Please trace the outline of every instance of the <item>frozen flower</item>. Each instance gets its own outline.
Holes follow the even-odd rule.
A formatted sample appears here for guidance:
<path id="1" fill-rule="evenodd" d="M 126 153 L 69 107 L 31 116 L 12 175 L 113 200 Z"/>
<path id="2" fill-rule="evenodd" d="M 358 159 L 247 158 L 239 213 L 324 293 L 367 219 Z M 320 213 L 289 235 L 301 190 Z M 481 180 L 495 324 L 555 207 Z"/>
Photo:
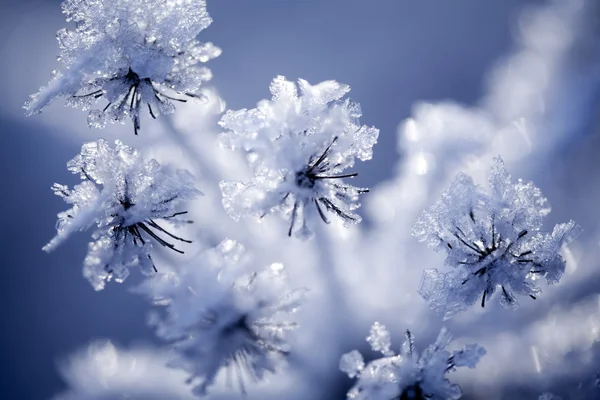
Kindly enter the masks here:
<path id="1" fill-rule="evenodd" d="M 310 235 L 312 221 L 316 216 L 326 223 L 330 223 L 329 214 L 339 217 L 345 223 L 357 223 L 362 218 L 354 211 L 360 206 L 359 195 L 369 190 L 347 184 L 343 180 L 355 177 L 357 173 L 345 171 L 354 165 L 355 158 L 365 161 L 372 157 L 372 148 L 378 138 L 378 130 L 372 127 L 360 126 L 359 119 L 361 113 L 359 105 L 343 97 L 349 90 L 349 86 L 326 80 L 314 86 L 303 80 L 298 80 L 298 86 L 279 75 L 271 84 L 272 100 L 262 100 L 255 109 L 249 110 L 228 111 L 219 123 L 228 131 L 221 136 L 226 145 L 246 151 L 254 176 L 249 182 L 221 182 L 224 206 L 230 215 L 237 219 L 244 215 L 264 216 L 277 211 L 290 221 L 289 236 L 295 231 L 302 236 Z"/>
<path id="2" fill-rule="evenodd" d="M 565 262 L 560 253 L 561 248 L 578 234 L 579 229 L 573 221 L 556 225 L 551 233 L 541 233 L 543 218 L 551 211 L 540 190 L 531 183 L 513 182 L 500 158 L 495 158 L 489 177 L 490 193 L 474 184 L 471 178 L 460 173 L 440 200 L 420 216 L 413 230 L 413 235 L 438 251 L 442 250 L 447 253 L 446 264 L 456 270 L 444 273 L 434 269 L 425 271 L 420 290 L 421 295 L 430 302 L 432 308 L 448 317 L 467 308 L 481 298 L 481 307 L 485 306 L 486 298 L 490 296 L 499 288 L 501 305 L 513 308 L 517 306 L 516 294 L 528 296 L 535 299 L 541 291 L 534 281 L 543 278 L 550 284 L 558 282 L 565 271 Z"/>
<path id="3" fill-rule="evenodd" d="M 412 336 L 410 331 L 406 331 L 406 339 L 399 353 L 390 350 L 390 334 L 386 327 L 376 322 L 372 327 L 368 340 L 373 351 L 381 352 L 383 357 L 372 361 L 366 364 L 361 354 L 355 350 L 343 355 L 340 362 L 340 369 L 357 381 L 347 394 L 347 399 L 360 400 L 443 400 L 459 399 L 461 395 L 460 387 L 452 383 L 446 378 L 446 374 L 458 367 L 465 367 L 474 368 L 486 351 L 480 346 L 475 344 L 467 345 L 462 350 L 450 352 L 444 349 L 451 341 L 451 335 L 443 328 L 435 343 L 429 346 L 420 356 L 415 350 Z"/>
<path id="4" fill-rule="evenodd" d="M 81 177 L 83 182 L 70 189 L 66 186 L 58 184 L 53 185 L 54 192 L 73 207 L 58 214 L 57 235 L 43 248 L 46 252 L 53 250 L 75 231 L 95 227 L 84 264 L 84 274 L 96 290 L 103 289 L 106 281 L 112 279 L 123 281 L 129 274 L 128 267 L 139 266 L 144 274 L 156 271 L 150 253 L 153 242 L 177 252 L 184 253 L 171 242 L 175 241 L 192 243 L 168 231 L 160 219 L 176 225 L 192 222 L 181 218 L 187 211 L 178 210 L 182 203 L 202 193 L 193 188 L 191 175 L 186 170 L 174 170 L 160 166 L 155 160 L 145 162 L 138 152 L 116 140 L 113 148 L 104 139 L 82 145 L 81 153 L 67 164 L 68 169 Z"/>
<path id="5" fill-rule="evenodd" d="M 164 313 L 153 315 L 152 319 L 157 328 L 158 336 L 174 344 L 174 354 L 169 366 L 183 369 L 190 374 L 189 382 L 195 385 L 194 393 L 203 396 L 221 371 L 225 371 L 229 385 L 233 375 L 237 375 L 237 382 L 241 391 L 245 393 L 245 377 L 257 381 L 263 379 L 265 372 L 275 373 L 278 365 L 289 353 L 288 333 L 296 327 L 296 323 L 290 321 L 290 314 L 296 311 L 304 294 L 304 289 L 291 291 L 287 290 L 285 269 L 277 263 L 263 269 L 255 270 L 252 261 L 241 245 L 232 240 L 225 240 L 216 247 L 203 253 L 191 264 L 172 274 L 160 274 L 149 280 L 141 287 L 141 291 L 150 295 L 157 303 L 166 307 Z"/>
<path id="6" fill-rule="evenodd" d="M 173 111 L 172 100 L 186 102 L 186 98 L 197 97 L 201 84 L 211 78 L 211 70 L 199 65 L 220 54 L 220 49 L 209 43 L 201 43 L 195 39 L 199 32 L 207 27 L 212 21 L 207 12 L 205 0 L 64 0 L 62 7 L 67 20 L 75 23 L 75 29 L 62 29 L 57 33 L 60 49 L 61 70 L 57 71 L 48 86 L 44 87 L 24 105 L 29 114 L 38 113 L 50 102 L 57 97 L 66 97 L 68 105 L 87 110 L 101 97 L 109 102 L 104 108 L 91 110 L 88 119 L 90 127 L 102 128 L 107 122 L 124 121 L 127 117 L 132 120 L 136 135 L 140 127 L 140 108 L 147 107 L 150 116 L 155 118 L 157 113 L 167 114 Z"/>

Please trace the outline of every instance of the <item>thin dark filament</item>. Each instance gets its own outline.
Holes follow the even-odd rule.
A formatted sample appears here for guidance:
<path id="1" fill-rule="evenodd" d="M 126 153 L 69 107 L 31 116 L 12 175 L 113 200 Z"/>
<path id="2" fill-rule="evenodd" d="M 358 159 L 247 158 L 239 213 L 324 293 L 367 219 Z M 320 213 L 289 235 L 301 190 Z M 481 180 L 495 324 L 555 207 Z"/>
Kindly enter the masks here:
<path id="1" fill-rule="evenodd" d="M 354 217 L 348 214 L 335 205 L 331 200 L 325 197 L 320 197 L 318 200 L 322 202 L 328 210 L 332 210 L 342 218 L 354 221 L 356 220 L 356 217 Z"/>
<path id="2" fill-rule="evenodd" d="M 509 293 L 508 293 L 503 285 L 501 285 L 501 288 L 503 292 L 504 296 L 512 302 L 512 300 L 509 295 Z"/>
<path id="3" fill-rule="evenodd" d="M 155 114 L 154 114 L 151 106 L 149 102 L 147 105 L 149 110 L 149 112 L 152 118 L 155 119 L 156 119 L 156 118 Z"/>
<path id="4" fill-rule="evenodd" d="M 483 255 L 484 254 L 484 250 L 481 249 L 478 244 L 473 241 L 470 243 L 477 248 L 477 251 Z M 462 229 L 458 226 L 456 228 L 459 233 L 466 238 L 467 236 Z"/>
<path id="5" fill-rule="evenodd" d="M 405 333 L 406 338 L 409 345 L 408 354 L 411 355 L 413 354 L 414 350 L 414 340 L 411 332 L 409 331 L 411 330 L 407 330 Z"/>
<path id="6" fill-rule="evenodd" d="M 98 98 L 102 96 L 103 94 L 103 90 L 101 89 L 85 94 L 76 94 L 71 97 L 79 98 L 93 96 L 96 98 Z"/>
<path id="7" fill-rule="evenodd" d="M 294 208 L 293 208 L 290 226 L 288 233 L 288 236 L 291 237 L 293 228 L 297 217 L 297 212 L 299 204 L 297 200 L 294 204 Z"/>
<path id="8" fill-rule="evenodd" d="M 163 246 L 167 247 L 181 254 L 184 254 L 184 252 L 178 249 L 172 244 L 167 242 L 163 239 L 158 236 L 143 223 L 138 223 L 137 225 Z"/>
<path id="9" fill-rule="evenodd" d="M 496 247 L 495 232 L 495 226 L 494 221 L 495 217 L 496 216 L 492 215 L 492 233 L 491 231 L 492 237 L 492 247 L 495 251 Z"/>
<path id="10" fill-rule="evenodd" d="M 357 173 L 349 173 L 347 174 L 337 175 L 331 176 L 327 176 L 317 175 L 313 178 L 316 179 L 339 179 L 344 178 L 355 177 L 359 174 Z"/>
<path id="11" fill-rule="evenodd" d="M 156 222 L 151 219 L 150 219 L 146 221 L 149 225 L 161 231 L 174 239 L 187 243 L 192 243 L 192 241 L 184 239 L 174 235 L 167 231 L 156 223 Z"/>
<path id="12" fill-rule="evenodd" d="M 189 212 L 187 211 L 181 211 L 183 212 L 178 212 L 173 214 L 169 216 L 162 217 L 162 219 L 168 219 L 173 218 L 177 216 L 186 214 Z"/>
<path id="13" fill-rule="evenodd" d="M 81 171 L 87 180 L 93 183 L 98 191 L 102 191 L 102 187 L 94 180 L 91 178 L 83 168 L 81 168 Z"/>
<path id="14" fill-rule="evenodd" d="M 171 197 L 160 202 L 159 204 L 165 204 L 170 202 L 178 198 L 178 195 L 175 195 Z"/>
<path id="15" fill-rule="evenodd" d="M 480 249 L 471 245 L 458 235 L 458 233 L 454 232 L 453 231 L 453 235 L 462 243 L 469 248 L 476 252 L 477 254 L 484 255 Z"/>
<path id="16" fill-rule="evenodd" d="M 134 225 L 134 226 L 131 227 L 131 231 L 134 235 L 134 237 L 138 237 L 142 244 L 143 245 L 145 245 L 145 242 L 142 236 L 139 231 L 138 227 Z"/>
<path id="17" fill-rule="evenodd" d="M 337 141 L 338 137 L 336 135 L 333 140 L 332 142 L 325 150 L 319 158 L 309 169 L 310 170 L 320 165 L 330 153 L 330 150 L 334 143 Z"/>
<path id="18" fill-rule="evenodd" d="M 170 96 L 158 90 L 153 86 L 152 86 L 156 97 L 163 102 L 165 102 L 163 100 L 158 97 L 161 96 L 171 100 L 176 101 L 182 102 L 184 103 L 188 101 L 185 99 L 181 99 Z"/>
<path id="19" fill-rule="evenodd" d="M 325 214 L 320 205 L 318 200 L 313 198 L 313 200 L 320 216 L 323 221 L 327 224 L 331 223 L 330 222 L 327 218 Z"/>

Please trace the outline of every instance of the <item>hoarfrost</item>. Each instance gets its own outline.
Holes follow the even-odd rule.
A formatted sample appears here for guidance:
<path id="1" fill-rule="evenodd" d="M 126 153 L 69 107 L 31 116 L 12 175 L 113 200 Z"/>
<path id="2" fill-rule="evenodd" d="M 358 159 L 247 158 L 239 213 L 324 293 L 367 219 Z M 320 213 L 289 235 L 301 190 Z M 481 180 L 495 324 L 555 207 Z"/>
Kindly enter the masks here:
<path id="1" fill-rule="evenodd" d="M 360 206 L 359 195 L 369 190 L 344 183 L 343 179 L 354 178 L 358 174 L 343 172 L 348 168 L 353 167 L 355 158 L 365 161 L 372 157 L 372 148 L 378 138 L 378 130 L 372 127 L 361 126 L 358 120 L 361 114 L 359 105 L 343 97 L 349 90 L 348 86 L 332 81 L 327 81 L 314 85 L 300 79 L 297 85 L 280 76 L 271 83 L 272 100 L 261 100 L 256 109 L 248 110 L 228 111 L 219 122 L 227 131 L 222 136 L 222 143 L 229 147 L 244 149 L 255 176 L 250 182 L 221 182 L 224 207 L 231 216 L 237 219 L 245 215 L 261 217 L 277 211 L 290 221 L 288 236 L 295 232 L 298 236 L 307 237 L 312 233 L 312 220 L 318 216 L 324 223 L 330 223 L 329 214 L 339 217 L 346 224 L 357 223 L 362 219 L 354 211 Z"/>
<path id="2" fill-rule="evenodd" d="M 437 269 L 425 270 L 419 292 L 429 302 L 431 307 L 448 318 L 472 305 L 480 298 L 483 308 L 487 298 L 500 288 L 500 303 L 506 308 L 514 308 L 518 305 L 515 294 L 528 296 L 535 299 L 541 291 L 534 282 L 542 277 L 550 284 L 558 282 L 564 273 L 566 263 L 560 253 L 561 247 L 575 238 L 579 233 L 579 227 L 572 221 L 556 225 L 551 233 L 541 232 L 543 218 L 551 211 L 540 190 L 531 183 L 513 182 L 500 158 L 496 158 L 490 172 L 489 179 L 490 193 L 475 184 L 471 178 L 463 174 L 459 174 L 437 203 L 422 213 L 413 229 L 413 235 L 420 241 L 424 241 L 437 251 L 446 251 L 446 264 L 455 270 L 441 273 Z"/>
<path id="3" fill-rule="evenodd" d="M 143 273 L 152 275 L 156 270 L 150 253 L 154 242 L 176 252 L 183 253 L 171 241 L 192 242 L 179 237 L 165 229 L 163 222 L 159 224 L 157 220 L 167 221 L 175 226 L 192 222 L 181 217 L 188 213 L 179 209 L 184 202 L 202 194 L 193 185 L 193 177 L 186 170 L 173 170 L 159 165 L 155 160 L 145 161 L 137 151 L 117 141 L 112 148 L 104 139 L 82 145 L 81 153 L 67 164 L 69 171 L 80 176 L 82 182 L 71 189 L 58 183 L 53 186 L 53 192 L 73 207 L 58 214 L 57 235 L 42 249 L 52 251 L 76 231 L 95 228 L 84 264 L 84 275 L 96 290 L 104 289 L 106 281 L 113 279 L 121 283 L 129 274 L 129 267 L 139 266 Z"/>

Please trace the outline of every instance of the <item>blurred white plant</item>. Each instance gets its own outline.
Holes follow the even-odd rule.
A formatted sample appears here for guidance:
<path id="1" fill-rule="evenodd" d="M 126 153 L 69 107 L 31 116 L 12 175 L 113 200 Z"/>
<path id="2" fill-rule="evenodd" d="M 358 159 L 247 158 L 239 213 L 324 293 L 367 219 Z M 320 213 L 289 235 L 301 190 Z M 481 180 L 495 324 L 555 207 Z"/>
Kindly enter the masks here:
<path id="1" fill-rule="evenodd" d="M 551 210 L 540 190 L 531 183 L 525 183 L 519 180 L 514 184 L 499 157 L 494 160 L 489 176 L 490 194 L 474 183 L 470 177 L 461 173 L 457 176 L 438 202 L 420 216 L 413 230 L 413 235 L 420 241 L 424 241 L 437 251 L 447 251 L 446 264 L 456 270 L 444 273 L 435 269 L 425 270 L 419 292 L 430 304 L 431 308 L 448 318 L 474 304 L 482 293 L 481 306 L 485 306 L 486 298 L 494 293 L 499 286 L 501 290 L 500 303 L 506 307 L 515 308 L 518 304 L 514 294 L 525 295 L 535 299 L 541 291 L 534 281 L 544 278 L 549 285 L 558 282 L 564 273 L 566 263 L 560 253 L 561 247 L 571 241 L 580 231 L 573 221 L 556 225 L 551 233 L 540 233 L 543 219 Z"/>
<path id="2" fill-rule="evenodd" d="M 201 43 L 195 39 L 199 32 L 209 26 L 212 21 L 207 12 L 205 0 L 66 0 L 61 4 L 67 20 L 75 23 L 75 29 L 61 29 L 57 34 L 60 47 L 60 61 L 63 67 L 54 73 L 54 78 L 24 105 L 29 114 L 38 113 L 50 102 L 57 97 L 67 97 L 66 104 L 88 111 L 97 99 L 103 97 L 109 102 L 102 110 L 96 109 L 90 111 L 88 121 L 90 127 L 101 128 L 108 122 L 123 122 L 128 116 L 132 121 L 136 135 L 140 127 L 140 106 L 145 103 L 152 118 L 156 118 L 157 113 L 165 114 L 173 112 L 174 108 L 171 100 L 186 102 L 185 97 L 197 97 L 201 84 L 212 77 L 210 70 L 200 64 L 218 56 L 221 50 L 210 43 Z"/>
<path id="3" fill-rule="evenodd" d="M 373 351 L 381 352 L 384 357 L 372 361 L 366 364 L 361 354 L 356 349 L 342 356 L 340 362 L 340 369 L 351 378 L 357 378 L 357 382 L 347 394 L 347 399 L 360 400 L 451 400 L 461 398 L 461 391 L 459 386 L 451 383 L 446 377 L 447 373 L 458 367 L 465 367 L 474 368 L 486 351 L 481 346 L 474 344 L 467 345 L 462 350 L 451 352 L 444 350 L 451 340 L 451 336 L 444 327 L 434 344 L 430 345 L 420 356 L 415 350 L 412 334 L 407 330 L 405 340 L 399 353 L 392 351 L 390 333 L 384 325 L 375 322 L 371 328 L 370 333 L 367 339 Z"/>
<path id="4" fill-rule="evenodd" d="M 194 399 L 185 382 L 184 372 L 165 367 L 167 356 L 164 351 L 150 348 L 123 349 L 116 346 L 108 340 L 97 340 L 60 363 L 60 372 L 63 378 L 68 385 L 68 389 L 57 395 L 52 397 L 52 400 L 163 400 L 167 399 L 188 400 Z"/>
<path id="5" fill-rule="evenodd" d="M 194 391 L 195 395 L 205 395 L 208 387 L 213 384 L 220 371 L 225 369 L 228 385 L 231 385 L 232 375 L 236 375 L 240 390 L 245 393 L 244 376 L 256 381 L 262 380 L 266 372 L 276 372 L 277 367 L 290 352 L 287 334 L 297 326 L 289 316 L 297 310 L 304 296 L 305 289 L 287 290 L 286 274 L 282 264 L 276 263 L 258 271 L 243 246 L 232 240 L 225 240 L 216 247 L 202 253 L 190 264 L 173 273 L 159 274 L 145 282 L 138 291 L 148 294 L 157 304 L 165 306 L 165 313 L 152 315 L 151 321 L 157 328 L 157 335 L 174 344 L 174 355 L 169 365 L 176 368 L 182 368 L 190 374 L 189 382 L 195 385 Z"/>
<path id="6" fill-rule="evenodd" d="M 244 215 L 262 217 L 275 211 L 290 219 L 289 237 L 294 231 L 300 236 L 306 237 L 311 234 L 312 220 L 317 214 L 326 223 L 330 223 L 327 212 L 338 216 L 345 224 L 358 222 L 362 219 L 354 211 L 360 206 L 359 195 L 369 190 L 344 183 L 343 179 L 355 177 L 356 173 L 343 172 L 353 166 L 355 158 L 365 161 L 372 157 L 372 147 L 376 143 L 379 131 L 373 127 L 360 126 L 359 119 L 361 113 L 359 104 L 341 98 L 350 90 L 349 86 L 331 80 L 312 85 L 300 78 L 297 85 L 278 75 L 270 85 L 273 100 L 261 100 L 255 109 L 248 110 L 228 111 L 219 122 L 227 131 L 221 136 L 225 145 L 234 148 L 241 148 L 247 152 L 247 159 L 255 174 L 251 182 L 221 182 L 224 207 L 233 218 L 237 219 Z"/>
<path id="7" fill-rule="evenodd" d="M 57 235 L 42 249 L 49 251 L 55 249 L 73 232 L 96 227 L 84 263 L 84 275 L 97 291 L 103 289 L 106 282 L 113 279 L 121 283 L 129 274 L 128 267 L 139 266 L 144 274 L 150 274 L 156 271 L 150 252 L 152 248 L 151 239 L 163 246 L 183 254 L 169 239 L 190 243 L 192 242 L 176 236 L 157 223 L 158 218 L 176 225 L 192 222 L 181 218 L 188 211 L 180 211 L 179 207 L 186 201 L 194 198 L 202 193 L 193 187 L 193 179 L 189 172 L 162 167 L 154 160 L 144 161 L 140 153 L 117 140 L 113 148 L 104 139 L 82 145 L 80 154 L 66 164 L 71 173 L 79 175 L 83 182 L 70 189 L 66 185 L 54 184 L 53 191 L 71 205 L 71 209 L 58 214 Z M 163 239 L 164 234 L 170 238 Z"/>

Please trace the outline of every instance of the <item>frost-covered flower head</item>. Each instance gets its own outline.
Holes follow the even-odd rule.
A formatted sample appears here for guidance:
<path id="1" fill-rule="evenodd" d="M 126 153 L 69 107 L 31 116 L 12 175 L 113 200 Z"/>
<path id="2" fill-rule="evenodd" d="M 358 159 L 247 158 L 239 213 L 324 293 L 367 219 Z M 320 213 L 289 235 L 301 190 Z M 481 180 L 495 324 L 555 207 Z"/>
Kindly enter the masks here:
<path id="1" fill-rule="evenodd" d="M 489 177 L 490 193 L 474 183 L 470 177 L 461 173 L 455 179 L 448 190 L 442 194 L 442 198 L 420 216 L 413 230 L 413 235 L 433 248 L 447 253 L 446 264 L 457 269 L 446 273 L 441 273 L 434 269 L 425 271 L 420 290 L 421 295 L 430 302 L 433 309 L 449 317 L 473 304 L 480 298 L 483 308 L 487 298 L 500 288 L 500 303 L 506 307 L 517 307 L 517 301 L 514 294 L 525 295 L 535 299 L 541 291 L 534 281 L 543 278 L 550 284 L 558 282 L 564 273 L 566 263 L 559 252 L 562 246 L 574 238 L 579 229 L 573 221 L 556 225 L 551 233 L 540 233 L 543 219 L 550 211 L 549 205 L 539 189 L 532 184 L 521 181 L 513 182 L 502 161 L 498 156 L 494 161 Z"/>
<path id="2" fill-rule="evenodd" d="M 278 75 L 272 82 L 270 88 L 273 98 L 259 102 L 257 108 L 249 110 L 228 111 L 219 123 L 228 130 L 223 136 L 224 142 L 231 147 L 244 149 L 254 173 L 253 179 L 249 182 L 222 182 L 223 202 L 226 209 L 232 217 L 237 218 L 247 214 L 261 217 L 277 210 L 290 220 L 289 236 L 294 230 L 300 235 L 310 234 L 311 219 L 318 215 L 325 223 L 329 223 L 329 214 L 339 217 L 346 223 L 360 222 L 360 216 L 354 212 L 360 206 L 359 195 L 369 190 L 346 184 L 343 180 L 358 175 L 344 171 L 353 166 L 355 158 L 365 161 L 372 157 L 372 148 L 378 138 L 378 129 L 371 127 L 361 126 L 359 122 L 361 112 L 358 104 L 342 97 L 350 90 L 349 86 L 332 81 L 325 81 L 313 86 L 301 79 L 295 84 Z"/>
<path id="3" fill-rule="evenodd" d="M 241 391 L 245 392 L 244 378 L 260 381 L 266 372 L 275 372 L 278 365 L 289 352 L 288 333 L 297 326 L 290 320 L 290 314 L 296 311 L 304 294 L 304 289 L 289 291 L 286 284 L 286 276 L 283 265 L 277 263 L 257 271 L 251 259 L 240 244 L 232 240 L 225 240 L 216 247 L 203 253 L 192 263 L 175 274 L 160 274 L 146 283 L 142 288 L 158 303 L 166 306 L 165 314 L 153 316 L 153 322 L 157 327 L 157 335 L 174 344 L 174 356 L 170 365 L 188 371 L 195 394 L 204 395 L 221 370 L 225 371 L 229 385 L 233 375 L 237 375 L 237 382 Z"/>
<path id="4" fill-rule="evenodd" d="M 462 350 L 451 352 L 444 350 L 451 340 L 451 336 L 444 327 L 440 333 L 435 343 L 429 346 L 420 356 L 415 350 L 412 336 L 410 331 L 406 331 L 406 338 L 399 353 L 391 351 L 391 335 L 385 326 L 377 322 L 371 327 L 370 334 L 367 339 L 373 351 L 381 352 L 385 356 L 365 364 L 363 357 L 356 349 L 343 355 L 340 362 L 340 369 L 352 378 L 357 378 L 357 382 L 347 394 L 347 399 L 360 400 L 451 400 L 461 398 L 461 391 L 459 386 L 451 383 L 446 377 L 447 373 L 458 367 L 466 366 L 474 369 L 480 358 L 487 352 L 481 346 L 474 344 L 467 345 Z"/>
<path id="5" fill-rule="evenodd" d="M 62 29 L 57 34 L 60 47 L 60 60 L 62 67 L 54 76 L 49 85 L 43 88 L 24 105 L 29 114 L 37 113 L 56 97 L 66 97 L 68 105 L 88 110 L 96 100 L 102 97 L 109 102 L 102 110 L 97 109 L 90 111 L 88 122 L 91 127 L 103 127 L 107 121 L 115 122 L 130 118 L 133 122 L 136 135 L 140 126 L 140 108 L 147 108 L 150 115 L 155 118 L 157 113 L 167 114 L 173 111 L 172 100 L 185 102 L 187 97 L 196 97 L 201 84 L 211 78 L 211 70 L 199 65 L 219 55 L 221 51 L 210 43 L 200 43 L 195 37 L 212 22 L 206 10 L 205 0 L 65 0 L 62 4 L 63 12 L 75 25 L 74 29 Z"/>
<path id="6" fill-rule="evenodd" d="M 139 266 L 144 273 L 150 274 L 156 270 L 150 254 L 153 242 L 177 252 L 184 253 L 171 242 L 176 241 L 192 243 L 169 232 L 161 220 L 177 225 L 192 222 L 181 217 L 188 212 L 179 209 L 182 203 L 201 194 L 194 188 L 191 175 L 186 170 L 173 170 L 159 165 L 155 160 L 145 161 L 138 152 L 117 140 L 113 148 L 104 139 L 82 145 L 80 154 L 66 164 L 71 172 L 80 176 L 83 182 L 70 189 L 65 185 L 54 184 L 53 191 L 71 205 L 71 209 L 58 214 L 57 235 L 42 249 L 49 251 L 55 249 L 73 232 L 95 227 L 84 264 L 84 275 L 97 291 L 103 289 L 106 281 L 112 279 L 121 282 L 129 275 L 128 267 Z"/>

